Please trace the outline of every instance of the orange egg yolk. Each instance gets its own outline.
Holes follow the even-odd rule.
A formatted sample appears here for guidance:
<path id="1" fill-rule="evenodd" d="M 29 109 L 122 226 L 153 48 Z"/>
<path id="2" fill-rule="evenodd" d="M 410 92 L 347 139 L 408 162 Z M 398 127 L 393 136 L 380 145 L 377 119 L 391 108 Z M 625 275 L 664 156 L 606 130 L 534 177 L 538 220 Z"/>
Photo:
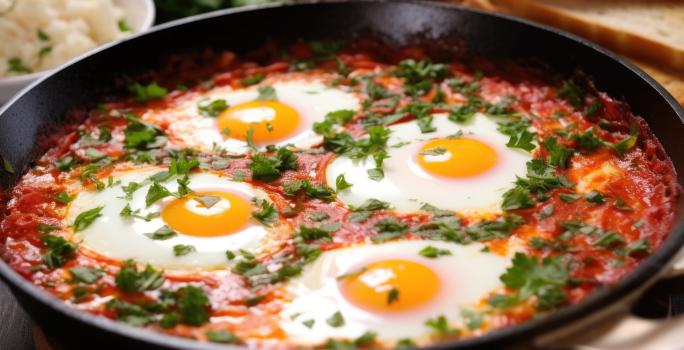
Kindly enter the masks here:
<path id="1" fill-rule="evenodd" d="M 424 265 L 413 261 L 396 259 L 398 260 L 385 260 L 374 262 L 355 273 L 341 277 L 338 283 L 341 293 L 349 302 L 361 308 L 377 312 L 401 312 L 417 308 L 433 300 L 440 290 L 440 281 L 438 277 L 431 269 Z"/>
<path id="2" fill-rule="evenodd" d="M 496 165 L 497 161 L 497 154 L 495 150 L 487 144 L 477 140 L 469 138 L 462 137 L 460 138 L 447 138 L 430 140 L 423 145 L 417 157 L 418 164 L 426 171 L 431 174 L 441 176 L 455 178 L 469 177 L 479 175 L 488 171 Z"/>
<path id="3" fill-rule="evenodd" d="M 161 218 L 170 228 L 185 235 L 207 237 L 227 235 L 237 232 L 248 224 L 251 214 L 251 206 L 247 200 L 237 195 L 228 192 L 216 191 L 208 191 L 204 192 L 196 192 L 170 202 L 161 210 Z"/>
<path id="4" fill-rule="evenodd" d="M 289 106 L 278 101 L 264 100 L 257 100 L 240 104 L 233 106 L 222 112 L 218 119 L 218 126 L 224 136 L 235 139 L 246 140 L 248 131 L 253 128 L 253 133 L 252 138 L 255 143 L 263 143 L 277 141 L 287 137 L 295 131 L 299 124 L 300 118 L 296 110 Z"/>

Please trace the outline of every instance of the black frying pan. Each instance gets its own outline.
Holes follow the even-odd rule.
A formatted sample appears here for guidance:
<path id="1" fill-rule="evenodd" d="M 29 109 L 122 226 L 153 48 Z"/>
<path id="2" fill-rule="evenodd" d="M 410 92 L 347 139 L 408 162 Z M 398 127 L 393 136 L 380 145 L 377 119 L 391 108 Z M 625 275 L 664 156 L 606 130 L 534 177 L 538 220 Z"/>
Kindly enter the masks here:
<path id="1" fill-rule="evenodd" d="M 511 60 L 535 58 L 562 73 L 570 73 L 579 67 L 594 79 L 598 88 L 628 102 L 634 113 L 645 118 L 671 157 L 679 174 L 678 183 L 684 183 L 684 111 L 662 87 L 637 68 L 595 45 L 568 34 L 524 21 L 451 6 L 410 1 L 364 1 L 360 2 L 337 1 L 223 11 L 171 23 L 118 44 L 109 46 L 71 63 L 25 90 L 0 111 L 0 154 L 17 170 L 15 175 L 3 173 L 0 184 L 10 186 L 38 155 L 36 149 L 40 132 L 60 123 L 69 109 L 93 101 L 119 75 L 134 75 L 157 65 L 161 54 L 195 48 L 214 47 L 241 51 L 256 48 L 268 38 L 295 39 L 350 38 L 361 33 L 373 33 L 392 43 L 400 44 L 420 42 L 421 38 L 459 38 L 468 54 Z M 225 346 L 201 343 L 142 330 L 75 310 L 43 292 L 19 276 L 4 263 L 0 261 L 0 276 L 7 282 L 21 304 L 47 334 L 69 349 L 225 349 Z M 684 199 L 680 198 L 675 227 L 664 245 L 615 286 L 599 290 L 580 304 L 562 309 L 544 318 L 494 332 L 482 337 L 433 345 L 434 349 L 478 347 L 497 348 L 527 345 L 540 335 L 589 317 L 632 296 L 657 278 L 684 243 Z"/>

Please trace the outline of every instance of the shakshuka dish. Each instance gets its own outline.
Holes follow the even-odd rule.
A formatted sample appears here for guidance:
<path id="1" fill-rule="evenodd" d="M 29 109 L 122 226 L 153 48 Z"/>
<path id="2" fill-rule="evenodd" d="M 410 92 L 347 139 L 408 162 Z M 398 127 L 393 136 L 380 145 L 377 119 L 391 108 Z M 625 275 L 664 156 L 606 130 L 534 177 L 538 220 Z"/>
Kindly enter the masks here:
<path id="1" fill-rule="evenodd" d="M 595 290 L 615 284 L 664 242 L 672 225 L 679 189 L 672 163 L 643 119 L 632 114 L 627 104 L 602 93 L 579 71 L 570 77 L 520 65 L 448 55 L 431 46 L 390 47 L 368 38 L 352 42 L 302 41 L 287 45 L 271 43 L 245 54 L 211 50 L 173 55 L 159 69 L 113 83 L 112 94 L 70 112 L 64 125 L 44 137 L 48 150 L 5 195 L 0 235 L 2 258 L 27 280 L 74 308 L 151 331 L 209 342 L 238 344 L 253 348 L 405 348 L 479 336 L 543 316 L 583 300 Z"/>

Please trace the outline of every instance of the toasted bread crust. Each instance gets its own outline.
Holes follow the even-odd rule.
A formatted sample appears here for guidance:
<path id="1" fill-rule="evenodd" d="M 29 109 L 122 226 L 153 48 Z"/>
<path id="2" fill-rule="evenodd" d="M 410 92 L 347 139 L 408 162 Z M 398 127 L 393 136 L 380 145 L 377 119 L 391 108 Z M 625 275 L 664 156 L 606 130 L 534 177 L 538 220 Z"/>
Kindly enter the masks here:
<path id="1" fill-rule="evenodd" d="M 684 71 L 684 51 L 644 35 L 632 32 L 627 32 L 603 23 L 584 18 L 564 9 L 531 0 L 488 0 L 489 4 L 495 6 L 498 10 L 530 19 L 564 29 L 590 39 L 602 45 L 633 57 L 658 62 L 667 66 Z"/>

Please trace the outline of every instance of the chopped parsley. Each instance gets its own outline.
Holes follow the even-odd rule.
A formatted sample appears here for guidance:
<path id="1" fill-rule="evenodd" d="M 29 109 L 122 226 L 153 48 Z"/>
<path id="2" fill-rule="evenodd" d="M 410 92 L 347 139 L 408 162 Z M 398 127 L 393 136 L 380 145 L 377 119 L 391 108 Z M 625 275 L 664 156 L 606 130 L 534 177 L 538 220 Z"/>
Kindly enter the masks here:
<path id="1" fill-rule="evenodd" d="M 240 344 L 242 343 L 241 339 L 236 336 L 232 333 L 228 331 L 224 330 L 210 330 L 205 333 L 207 339 L 211 342 L 227 344 Z"/>
<path id="2" fill-rule="evenodd" d="M 163 132 L 159 127 L 143 122 L 134 115 L 129 113 L 128 113 L 123 116 L 129 121 L 129 125 L 124 129 L 125 141 L 125 147 L 129 149 L 134 149 L 143 151 L 163 147 L 166 142 L 166 138 Z"/>
<path id="3" fill-rule="evenodd" d="M 178 235 L 177 233 L 166 225 L 164 225 L 155 231 L 150 233 L 145 233 L 145 236 L 149 237 L 150 239 L 157 240 L 165 240 L 169 239 Z"/>
<path id="4" fill-rule="evenodd" d="M 145 198 L 146 207 L 150 207 L 153 204 L 162 199 L 173 195 L 172 192 L 158 182 L 154 182 L 149 188 Z"/>
<path id="5" fill-rule="evenodd" d="M 126 205 L 120 212 L 120 216 L 126 218 L 130 217 L 133 218 L 137 218 L 148 222 L 155 218 L 159 217 L 161 213 L 157 212 L 153 212 L 149 213 L 146 215 L 141 215 L 140 213 L 140 209 L 132 210 L 130 206 L 130 204 L 126 204 Z"/>
<path id="6" fill-rule="evenodd" d="M 338 328 L 344 326 L 345 322 L 343 316 L 339 310 L 332 315 L 328 318 L 326 319 L 326 323 L 330 326 L 334 328 Z"/>
<path id="7" fill-rule="evenodd" d="M 409 230 L 408 225 L 400 221 L 394 217 L 388 217 L 382 219 L 377 222 L 374 226 L 377 232 L 377 234 L 370 238 L 375 243 L 380 243 L 388 241 L 393 239 L 398 238 L 406 234 Z"/>
<path id="8" fill-rule="evenodd" d="M 501 217 L 494 220 L 487 220 L 472 224 L 466 228 L 466 232 L 470 238 L 476 241 L 484 241 L 493 239 L 504 238 L 512 232 L 517 227 L 523 224 L 524 222 L 523 218 L 514 214 L 505 214 Z"/>
<path id="9" fill-rule="evenodd" d="M 131 30 L 131 29 L 128 24 L 125 20 L 122 19 L 117 22 L 117 25 L 120 32 L 130 32 Z"/>
<path id="10" fill-rule="evenodd" d="M 136 100 L 143 102 L 158 99 L 164 98 L 167 94 L 167 89 L 158 85 L 156 82 L 152 82 L 147 85 L 143 85 L 139 83 L 135 83 L 128 86 L 128 90 L 133 94 Z"/>
<path id="11" fill-rule="evenodd" d="M 318 134 L 325 135 L 333 135 L 335 131 L 336 126 L 343 126 L 352 120 L 356 112 L 352 110 L 338 110 L 327 113 L 324 121 L 320 122 L 315 122 L 313 125 L 313 131 Z"/>
<path id="12" fill-rule="evenodd" d="M 420 250 L 419 253 L 421 256 L 434 259 L 440 256 L 451 255 L 452 255 L 451 251 L 447 249 L 443 249 L 437 248 L 433 246 L 426 246 L 426 247 Z"/>
<path id="13" fill-rule="evenodd" d="M 413 96 L 422 96 L 429 92 L 436 81 L 452 76 L 452 73 L 445 64 L 434 64 L 427 60 L 416 61 L 412 59 L 408 59 L 400 62 L 393 74 L 398 77 L 404 78 L 404 88 L 405 92 Z"/>
<path id="14" fill-rule="evenodd" d="M 272 86 L 262 86 L 257 89 L 258 95 L 258 100 L 266 101 L 267 100 L 277 100 L 277 96 L 276 91 Z"/>
<path id="15" fill-rule="evenodd" d="M 77 248 L 76 244 L 68 241 L 62 237 L 47 234 L 43 234 L 41 237 L 41 241 L 46 249 L 46 251 L 43 257 L 43 261 L 48 268 L 55 268 L 60 267 L 65 264 L 67 260 L 73 257 L 76 252 Z"/>
<path id="16" fill-rule="evenodd" d="M 37 31 L 37 38 L 42 41 L 49 41 L 50 39 L 49 35 L 44 32 L 43 30 L 39 29 Z"/>
<path id="17" fill-rule="evenodd" d="M 535 257 L 518 252 L 512 260 L 512 264 L 500 278 L 507 288 L 516 290 L 518 300 L 524 300 L 535 295 L 537 299 L 537 307 L 541 309 L 550 309 L 563 303 L 567 300 L 567 296 L 563 290 L 569 280 L 567 268 L 558 258 L 552 257 L 547 257 L 540 261 Z"/>
<path id="18" fill-rule="evenodd" d="M 603 204 L 605 201 L 606 196 L 601 193 L 601 192 L 594 190 L 593 190 L 588 193 L 584 195 L 585 200 L 590 203 L 595 204 Z"/>
<path id="19" fill-rule="evenodd" d="M 225 99 L 219 99 L 211 100 L 207 98 L 207 99 L 200 100 L 197 104 L 198 113 L 203 116 L 215 118 L 216 117 L 229 107 Z"/>
<path id="20" fill-rule="evenodd" d="M 97 280 L 101 278 L 104 271 L 98 268 L 88 267 L 77 267 L 69 269 L 71 275 L 72 281 L 77 282 L 89 284 L 96 282 Z"/>
<path id="21" fill-rule="evenodd" d="M 581 109 L 584 104 L 584 93 L 583 89 L 571 80 L 565 80 L 557 92 L 557 95 L 562 98 L 569 102 L 571 105 L 577 109 Z"/>
<path id="22" fill-rule="evenodd" d="M 29 67 L 25 66 L 20 58 L 14 57 L 15 58 L 10 58 L 7 62 L 8 67 L 7 68 L 7 72 L 22 73 L 32 73 L 33 71 Z"/>
<path id="23" fill-rule="evenodd" d="M 440 314 L 438 317 L 432 319 L 428 319 L 425 323 L 426 326 L 432 329 L 436 332 L 441 335 L 456 335 L 459 333 L 459 329 L 451 328 L 445 316 Z"/>
<path id="24" fill-rule="evenodd" d="M 104 207 L 100 206 L 80 213 L 75 219 L 73 225 L 75 234 L 76 233 L 84 230 L 88 227 L 99 217 L 102 215 L 101 212 Z"/>
<path id="25" fill-rule="evenodd" d="M 265 79 L 265 74 L 263 73 L 260 73 L 244 78 L 242 82 L 244 86 L 248 86 L 255 85 L 259 83 Z"/>
<path id="26" fill-rule="evenodd" d="M 558 143 L 556 137 L 551 136 L 544 141 L 543 144 L 547 151 L 547 161 L 550 165 L 562 168 L 566 168 L 569 158 L 573 155 L 574 151 L 563 146 Z"/>
<path id="27" fill-rule="evenodd" d="M 294 170 L 298 169 L 298 158 L 296 154 L 285 147 L 280 147 L 274 154 L 269 156 L 265 153 L 254 153 L 251 158 L 251 161 L 249 165 L 252 172 L 252 178 L 258 180 L 269 182 L 273 181 L 281 177 L 282 173 L 287 170 Z"/>
<path id="28" fill-rule="evenodd" d="M 252 217 L 261 223 L 267 226 L 270 226 L 276 222 L 279 218 L 279 214 L 277 210 L 273 204 L 267 200 L 258 198 L 253 198 L 253 202 L 259 209 L 259 210 L 252 212 Z"/>
<path id="29" fill-rule="evenodd" d="M 158 289 L 163 285 L 164 281 L 163 272 L 155 269 L 150 265 L 146 265 L 145 270 L 139 271 L 136 263 L 132 260 L 127 260 L 116 275 L 115 280 L 117 286 L 122 292 L 127 294 Z"/>
<path id="30" fill-rule="evenodd" d="M 175 256 L 178 257 L 187 255 L 196 251 L 195 247 L 191 245 L 187 245 L 179 244 L 173 246 L 173 251 Z"/>
<path id="31" fill-rule="evenodd" d="M 387 301 L 387 305 L 390 305 L 395 302 L 399 300 L 399 294 L 400 296 L 399 290 L 393 287 L 388 293 L 386 303 Z"/>
<path id="32" fill-rule="evenodd" d="M 288 196 L 295 196 L 300 193 L 304 193 L 308 197 L 320 199 L 327 201 L 330 201 L 334 199 L 336 194 L 335 190 L 324 184 L 315 184 L 307 179 L 302 180 L 294 180 L 286 182 L 283 185 L 284 193 Z"/>
<path id="33" fill-rule="evenodd" d="M 58 193 L 53 197 L 57 202 L 64 204 L 67 204 L 71 202 L 75 197 L 75 195 L 72 196 L 67 193 L 68 192 L 62 191 Z"/>
<path id="34" fill-rule="evenodd" d="M 353 184 L 348 182 L 345 178 L 345 174 L 340 174 L 336 179 L 335 184 L 336 182 L 336 192 L 339 192 L 350 188 L 354 185 Z"/>

